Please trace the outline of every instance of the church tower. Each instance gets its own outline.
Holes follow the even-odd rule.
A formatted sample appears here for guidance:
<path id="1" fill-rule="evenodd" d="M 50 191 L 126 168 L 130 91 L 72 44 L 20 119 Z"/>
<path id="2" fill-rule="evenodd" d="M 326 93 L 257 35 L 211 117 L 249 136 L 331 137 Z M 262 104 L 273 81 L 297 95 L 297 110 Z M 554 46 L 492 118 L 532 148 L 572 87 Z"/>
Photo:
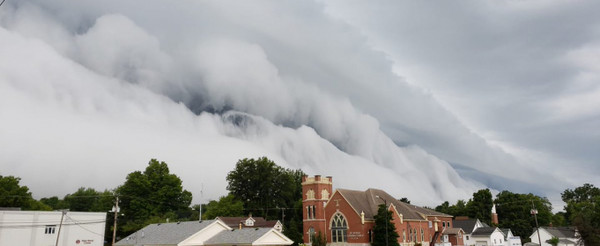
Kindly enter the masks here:
<path id="1" fill-rule="evenodd" d="M 315 175 L 314 177 L 302 176 L 303 214 L 303 238 L 305 243 L 311 243 L 311 235 L 316 235 L 317 231 L 321 231 L 322 235 L 326 237 L 326 221 L 324 207 L 332 194 L 332 177 L 330 176 L 323 178 L 319 175 Z"/>

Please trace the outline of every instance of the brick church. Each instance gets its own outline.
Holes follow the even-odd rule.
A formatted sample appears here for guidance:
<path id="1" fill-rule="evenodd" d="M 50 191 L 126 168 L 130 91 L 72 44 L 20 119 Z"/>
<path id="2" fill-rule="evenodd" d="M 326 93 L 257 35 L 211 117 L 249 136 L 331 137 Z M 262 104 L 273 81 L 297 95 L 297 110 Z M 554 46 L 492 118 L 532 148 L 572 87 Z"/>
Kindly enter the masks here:
<path id="1" fill-rule="evenodd" d="M 464 232 L 459 228 L 452 228 L 452 216 L 429 209 L 412 205 L 398 200 L 382 190 L 374 189 L 369 189 L 362 191 L 339 189 L 332 191 L 332 177 L 323 177 L 317 174 L 313 177 L 303 176 L 302 181 L 303 203 L 303 216 L 304 244 L 311 244 L 311 236 L 320 231 L 326 238 L 328 245 L 334 244 L 355 245 L 370 245 L 373 239 L 374 216 L 377 214 L 378 206 L 385 203 L 392 214 L 392 218 L 399 236 L 398 241 L 402 246 L 411 246 L 419 243 L 424 246 L 429 245 L 463 245 L 462 236 Z"/>

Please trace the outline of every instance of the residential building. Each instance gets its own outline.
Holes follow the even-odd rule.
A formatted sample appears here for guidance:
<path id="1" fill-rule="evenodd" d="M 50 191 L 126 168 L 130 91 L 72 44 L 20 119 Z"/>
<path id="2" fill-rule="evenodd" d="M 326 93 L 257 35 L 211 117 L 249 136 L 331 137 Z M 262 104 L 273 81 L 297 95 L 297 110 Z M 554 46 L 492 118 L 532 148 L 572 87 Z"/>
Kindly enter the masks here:
<path id="1" fill-rule="evenodd" d="M 505 236 L 499 228 L 495 227 L 479 227 L 474 230 L 471 234 L 472 240 L 475 241 L 475 246 L 505 246 L 505 242 L 504 240 Z"/>
<path id="2" fill-rule="evenodd" d="M 505 236 L 505 238 L 506 246 L 521 246 L 522 244 L 521 240 L 519 236 L 515 236 L 509 228 L 500 228 L 501 232 L 502 231 Z"/>
<path id="3" fill-rule="evenodd" d="M 240 229 L 245 228 L 273 228 L 282 233 L 283 224 L 278 220 L 268 221 L 262 217 L 254 217 L 253 218 L 251 214 L 247 217 L 218 217 L 215 219 L 219 219 L 227 225 L 232 228 L 236 228 Z"/>
<path id="4" fill-rule="evenodd" d="M 413 245 L 418 242 L 424 245 L 462 245 L 462 230 L 457 231 L 447 230 L 452 228 L 452 216 L 429 209 L 402 202 L 382 190 L 376 189 L 369 189 L 362 191 L 339 189 L 332 191 L 332 177 L 323 177 L 317 175 L 313 177 L 304 176 L 302 179 L 304 243 L 311 244 L 311 236 L 320 231 L 329 244 L 360 245 L 369 245 L 373 240 L 374 217 L 377 213 L 379 205 L 385 204 L 387 209 L 392 212 L 392 220 L 399 236 L 398 241 L 403 246 Z M 455 244 L 450 243 L 451 235 L 455 237 Z M 448 233 L 444 237 L 443 233 L 446 229 Z"/>
<path id="5" fill-rule="evenodd" d="M 215 220 L 195 221 L 151 224 L 117 242 L 116 245 L 123 246 L 143 246 L 150 245 L 173 246 L 238 246 L 242 245 L 255 246 L 281 246 L 294 244 L 291 240 L 281 233 L 273 228 L 255 228 L 233 229 L 225 224 L 222 220 L 216 219 Z"/>
<path id="6" fill-rule="evenodd" d="M 484 227 L 488 227 L 488 225 L 484 223 L 483 223 L 478 219 L 469 219 L 468 217 L 462 216 L 457 216 L 453 221 L 453 226 L 456 228 L 461 228 L 464 232 L 463 240 L 465 246 L 473 246 L 475 245 L 475 241 L 472 237 L 472 233 L 478 228 Z"/>
<path id="7" fill-rule="evenodd" d="M 48 245 L 69 246 L 73 245 L 100 246 L 104 245 L 104 235 L 105 229 L 106 213 L 102 212 L 37 211 L 16 211 L 0 211 L 0 245 L 16 245 L 29 246 Z"/>
<path id="8" fill-rule="evenodd" d="M 583 242 L 579 243 L 579 236 L 576 228 L 572 227 L 539 227 L 539 233 L 541 241 L 541 246 L 552 246 L 547 241 L 555 237 L 559 239 L 559 243 L 558 246 L 584 246 Z M 530 236 L 531 242 L 538 244 L 539 240 L 538 239 L 538 230 L 534 230 L 533 234 Z"/>

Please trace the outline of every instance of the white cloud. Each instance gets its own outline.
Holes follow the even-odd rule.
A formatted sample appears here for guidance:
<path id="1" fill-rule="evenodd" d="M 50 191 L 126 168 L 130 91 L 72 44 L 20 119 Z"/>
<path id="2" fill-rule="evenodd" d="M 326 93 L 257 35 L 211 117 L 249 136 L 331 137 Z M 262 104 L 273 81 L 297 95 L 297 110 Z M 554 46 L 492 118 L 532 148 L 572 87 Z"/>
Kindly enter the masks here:
<path id="1" fill-rule="evenodd" d="M 127 1 L 84 2 L 31 0 L 18 4 L 9 4 L 5 15 L 0 18 L 0 31 L 3 56 L 0 60 L 1 119 L 8 124 L 2 132 L 3 162 L 12 164 L 5 171 L 23 177 L 25 182 L 44 195 L 54 195 L 47 185 L 55 176 L 66 175 L 57 185 L 63 194 L 82 186 L 110 188 L 122 182 L 126 173 L 142 169 L 150 158 L 164 159 L 197 196 L 200 182 L 216 187 L 211 198 L 224 194 L 225 173 L 241 158 L 266 155 L 287 167 L 301 168 L 311 174 L 333 175 L 339 187 L 362 189 L 379 187 L 428 205 L 444 200 L 464 199 L 481 185 L 469 178 L 484 182 L 489 176 L 503 181 L 486 184 L 498 189 L 508 188 L 504 181 L 515 181 L 510 188 L 525 186 L 524 190 L 543 187 L 543 192 L 554 192 L 569 183 L 538 184 L 539 177 L 561 175 L 532 165 L 520 153 L 539 153 L 513 150 L 526 145 L 506 138 L 501 129 L 484 127 L 488 121 L 478 117 L 488 116 L 512 103 L 494 103 L 492 99 L 514 100 L 514 91 L 495 80 L 494 66 L 514 57 L 503 55 L 507 49 L 511 55 L 524 44 L 519 39 L 486 55 L 501 60 L 487 67 L 477 66 L 487 56 L 465 51 L 494 48 L 495 36 L 507 41 L 494 18 L 511 13 L 499 11 L 485 22 L 469 27 L 472 32 L 454 33 L 455 28 L 480 16 L 456 7 L 452 15 L 462 16 L 455 22 L 445 22 L 447 38 L 440 37 L 383 13 L 378 18 L 380 30 L 360 23 L 362 16 L 352 12 L 344 18 L 357 18 L 355 22 L 345 23 L 325 12 L 325 3 L 297 2 L 264 2 L 256 3 Z M 514 65 L 502 79 L 539 79 Z M 466 167 L 475 172 L 465 181 L 447 161 L 459 168 Z M 407 32 L 413 30 L 417 35 L 398 34 L 386 40 L 387 27 Z M 423 18 L 425 26 L 434 27 L 436 23 L 416 13 L 409 16 Z M 544 63 L 532 68 L 545 71 L 555 63 Z M 473 37 L 481 37 L 491 42 L 467 43 Z M 517 118 L 530 112 L 528 107 L 511 116 Z M 393 72 L 409 74 L 410 84 Z M 500 89 L 501 93 L 476 94 L 489 89 Z M 42 169 L 47 176 L 26 172 L 33 169 Z M 462 100 L 448 102 L 448 98 L 465 96 Z M 242 120 L 244 125 L 233 124 L 231 118 Z M 543 51 L 533 51 L 530 55 L 539 56 Z M 466 110 L 454 110 L 467 103 Z M 70 170 L 67 174 L 52 167 Z M 446 19 L 442 10 L 437 16 Z"/>

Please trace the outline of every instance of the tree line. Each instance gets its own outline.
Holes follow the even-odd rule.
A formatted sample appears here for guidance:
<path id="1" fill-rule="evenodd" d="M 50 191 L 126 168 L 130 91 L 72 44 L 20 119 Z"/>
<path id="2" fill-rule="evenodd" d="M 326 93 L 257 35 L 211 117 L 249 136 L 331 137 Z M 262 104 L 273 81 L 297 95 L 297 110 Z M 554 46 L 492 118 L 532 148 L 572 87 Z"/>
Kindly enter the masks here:
<path id="1" fill-rule="evenodd" d="M 98 191 L 92 188 L 82 187 L 72 193 L 60 198 L 56 196 L 34 199 L 28 187 L 20 184 L 20 178 L 12 176 L 0 176 L 0 207 L 17 207 L 23 210 L 43 210 L 47 211 L 67 209 L 71 211 L 98 212 L 112 211 L 118 197 L 120 210 L 118 214 L 117 239 L 125 237 L 149 224 L 170 221 L 181 221 L 198 220 L 201 208 L 203 219 L 213 219 L 217 216 L 246 216 L 250 214 L 263 217 L 268 220 L 280 219 L 284 227 L 284 234 L 297 243 L 302 242 L 301 178 L 304 174 L 301 170 L 284 169 L 265 157 L 239 160 L 234 169 L 227 176 L 229 194 L 216 201 L 191 206 L 192 193 L 182 187 L 182 181 L 177 175 L 170 173 L 167 163 L 152 158 L 144 171 L 135 171 L 128 174 L 124 183 L 115 188 Z M 112 240 L 114 213 L 107 213 L 105 242 L 109 245 Z"/>
<path id="2" fill-rule="evenodd" d="M 536 227 L 536 219 L 532 214 L 532 208 L 536 211 L 537 223 L 541 226 L 552 226 L 556 227 L 567 226 L 572 226 L 577 228 L 581 240 L 587 245 L 600 245 L 600 189 L 590 184 L 585 184 L 580 187 L 565 190 L 561 195 L 562 199 L 566 204 L 563 211 L 552 213 L 552 205 L 547 198 L 538 196 L 530 193 L 522 194 L 505 191 L 498 193 L 494 199 L 489 189 L 482 189 L 474 193 L 469 201 L 459 200 L 451 206 L 447 201 L 436 207 L 436 211 L 456 216 L 467 216 L 471 218 L 476 218 L 488 225 L 511 229 L 514 235 L 520 236 L 523 243 L 529 242 L 531 236 Z M 499 218 L 498 224 L 491 224 L 491 211 L 494 204 L 496 205 L 496 212 Z"/>
<path id="3" fill-rule="evenodd" d="M 191 206 L 192 194 L 183 188 L 181 178 L 170 173 L 167 163 L 152 159 L 144 171 L 135 171 L 128 174 L 124 183 L 113 189 L 98 191 L 92 188 L 80 187 L 76 191 L 61 198 L 54 196 L 35 200 L 27 186 L 20 185 L 20 178 L 12 176 L 0 176 L 0 207 L 19 207 L 24 210 L 53 210 L 68 209 L 72 211 L 105 212 L 112 210 L 118 196 L 120 210 L 118 217 L 117 238 L 122 238 L 140 229 L 149 224 L 170 221 L 198 220 L 201 209 L 203 219 L 213 219 L 218 216 L 246 216 L 250 214 L 270 220 L 280 220 L 284 226 L 284 234 L 297 243 L 302 243 L 302 206 L 301 179 L 304 174 L 301 170 L 284 169 L 265 157 L 254 159 L 242 159 L 237 162 L 235 168 L 226 175 L 228 195 L 201 205 L 197 204 Z M 590 184 L 585 184 L 580 187 L 565 190 L 562 194 L 562 199 L 566 204 L 563 211 L 552 214 L 552 205 L 547 198 L 531 194 L 520 194 L 502 190 L 494 199 L 489 189 L 478 190 L 468 201 L 460 200 L 452 205 L 447 201 L 436 207 L 437 211 L 455 216 L 466 216 L 479 219 L 483 222 L 491 225 L 491 208 L 495 204 L 499 220 L 498 227 L 511 229 L 514 234 L 521 237 L 524 242 L 528 241 L 535 227 L 535 222 L 531 212 L 532 208 L 537 210 L 537 219 L 540 226 L 576 226 L 582 239 L 588 245 L 600 245 L 600 189 Z M 112 240 L 113 213 L 108 213 L 105 234 L 107 243 Z M 405 202 L 411 203 L 406 197 L 401 199 Z"/>

